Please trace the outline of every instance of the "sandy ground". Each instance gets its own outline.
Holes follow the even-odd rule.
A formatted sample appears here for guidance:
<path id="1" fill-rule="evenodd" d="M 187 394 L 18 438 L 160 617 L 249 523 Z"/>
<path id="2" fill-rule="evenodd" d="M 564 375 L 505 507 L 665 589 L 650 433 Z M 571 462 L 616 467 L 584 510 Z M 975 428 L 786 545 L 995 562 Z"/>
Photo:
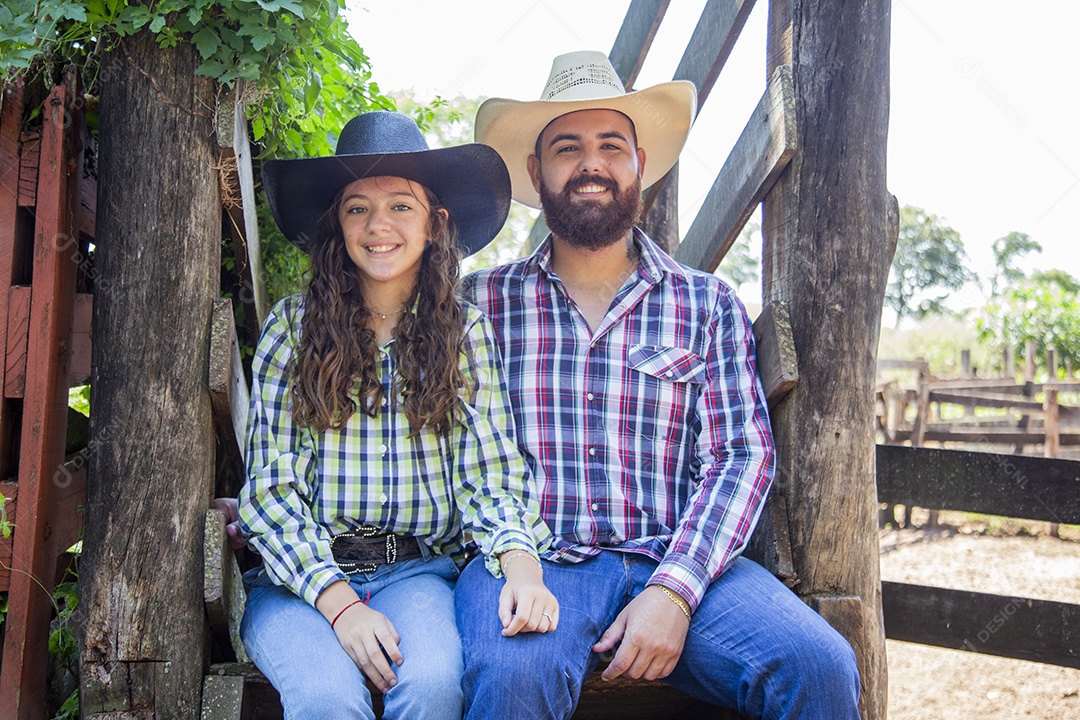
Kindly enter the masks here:
<path id="1" fill-rule="evenodd" d="M 1046 524 L 991 528 L 963 521 L 934 533 L 923 530 L 884 530 L 881 536 L 881 561 L 882 579 L 1076 603 L 1080 602 L 1080 533 L 1076 528 L 1062 528 L 1063 540 L 1045 535 Z M 889 692 L 889 720 L 961 719 L 1000 720 L 1019 718 L 1043 720 L 1080 720 L 1080 670 L 898 642 L 888 640 Z"/>

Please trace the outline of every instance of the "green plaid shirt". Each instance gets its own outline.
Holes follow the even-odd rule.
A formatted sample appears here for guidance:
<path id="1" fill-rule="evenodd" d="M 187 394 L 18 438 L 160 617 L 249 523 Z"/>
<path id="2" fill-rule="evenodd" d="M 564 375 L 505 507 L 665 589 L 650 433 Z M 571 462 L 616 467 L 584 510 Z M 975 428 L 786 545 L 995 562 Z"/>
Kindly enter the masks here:
<path id="1" fill-rule="evenodd" d="M 469 529 L 495 576 L 499 571 L 495 555 L 515 548 L 535 552 L 550 544 L 551 533 L 541 519 L 529 471 L 515 444 L 513 419 L 499 357 L 488 322 L 474 306 L 465 305 L 465 334 L 460 367 L 474 393 L 471 403 L 464 391 L 452 432 L 441 437 L 427 428 L 411 439 L 407 417 L 387 402 L 375 418 L 355 411 L 344 427 L 319 433 L 294 425 L 288 397 L 290 375 L 288 365 L 298 341 L 303 310 L 300 295 L 280 301 L 267 318 L 252 365 L 253 380 L 247 456 L 247 481 L 239 496 L 240 522 L 252 548 L 260 553 L 269 576 L 312 604 L 327 586 L 347 577 L 332 560 L 330 537 L 363 524 L 418 538 L 436 554 L 450 555 L 461 564 L 465 556 L 463 528 Z M 397 366 L 393 341 L 379 349 L 378 375 L 389 399 Z"/>

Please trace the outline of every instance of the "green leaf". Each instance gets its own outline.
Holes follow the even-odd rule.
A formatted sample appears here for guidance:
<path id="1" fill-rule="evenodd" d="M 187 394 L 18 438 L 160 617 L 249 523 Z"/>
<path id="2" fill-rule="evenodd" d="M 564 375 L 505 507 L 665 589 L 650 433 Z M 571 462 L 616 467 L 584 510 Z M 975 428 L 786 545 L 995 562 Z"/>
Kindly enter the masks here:
<path id="1" fill-rule="evenodd" d="M 204 61 L 215 53 L 221 44 L 220 39 L 214 31 L 209 28 L 204 28 L 192 35 L 192 41 L 195 45 Z"/>
<path id="2" fill-rule="evenodd" d="M 159 32 L 165 25 L 165 20 L 166 20 L 164 16 L 159 15 L 152 20 L 149 25 L 149 30 L 155 34 Z"/>
<path id="3" fill-rule="evenodd" d="M 322 87 L 322 83 L 321 76 L 316 72 L 312 72 L 309 76 L 309 82 L 305 88 L 304 96 L 305 104 L 305 111 L 310 112 L 319 98 Z"/>

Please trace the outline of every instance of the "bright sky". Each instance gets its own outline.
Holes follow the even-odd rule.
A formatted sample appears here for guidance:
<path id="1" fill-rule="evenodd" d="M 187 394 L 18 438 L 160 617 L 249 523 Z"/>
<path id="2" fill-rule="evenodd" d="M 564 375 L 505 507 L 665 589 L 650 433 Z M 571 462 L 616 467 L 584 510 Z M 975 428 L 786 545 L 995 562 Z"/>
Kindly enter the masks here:
<path id="1" fill-rule="evenodd" d="M 1080 143 L 1076 142 L 1080 103 L 1075 76 L 1075 33 L 1080 24 L 1080 4 L 1072 0 L 1046 1 L 1023 6 L 998 0 L 965 3 L 936 0 L 894 0 L 888 183 L 901 204 L 917 205 L 939 216 L 960 233 L 975 271 L 987 276 L 993 267 L 991 243 L 1011 231 L 1027 232 L 1045 249 L 1027 263 L 1028 268 L 1061 268 L 1080 276 Z M 556 54 L 581 49 L 610 50 L 630 0 L 546 0 L 515 2 L 492 0 L 425 1 L 419 0 L 352 0 L 348 15 L 352 31 L 373 62 L 373 77 L 385 91 L 413 89 L 418 96 L 538 98 Z M 695 125 L 680 164 L 680 232 L 685 233 L 727 155 L 764 90 L 767 1 L 760 0 Z M 706 0 L 672 0 L 636 86 L 641 87 L 670 80 Z M 956 298 L 958 307 L 981 304 L 981 293 L 972 287 Z M 744 287 L 741 292 L 751 301 L 760 290 Z"/>

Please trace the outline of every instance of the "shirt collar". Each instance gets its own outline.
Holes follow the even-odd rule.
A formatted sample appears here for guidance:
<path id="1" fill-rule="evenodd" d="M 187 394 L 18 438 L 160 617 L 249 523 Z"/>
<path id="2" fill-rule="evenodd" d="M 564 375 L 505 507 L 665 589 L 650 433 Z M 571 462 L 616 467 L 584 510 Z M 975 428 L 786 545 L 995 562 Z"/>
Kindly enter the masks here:
<path id="1" fill-rule="evenodd" d="M 639 265 L 637 271 L 639 276 L 655 283 L 661 281 L 664 274 L 668 274 L 681 277 L 686 275 L 683 267 L 664 251 L 639 228 L 635 226 L 633 230 L 635 239 L 640 251 Z M 550 232 L 544 240 L 531 255 L 526 264 L 527 270 L 538 269 L 549 276 L 551 272 L 552 237 Z"/>

